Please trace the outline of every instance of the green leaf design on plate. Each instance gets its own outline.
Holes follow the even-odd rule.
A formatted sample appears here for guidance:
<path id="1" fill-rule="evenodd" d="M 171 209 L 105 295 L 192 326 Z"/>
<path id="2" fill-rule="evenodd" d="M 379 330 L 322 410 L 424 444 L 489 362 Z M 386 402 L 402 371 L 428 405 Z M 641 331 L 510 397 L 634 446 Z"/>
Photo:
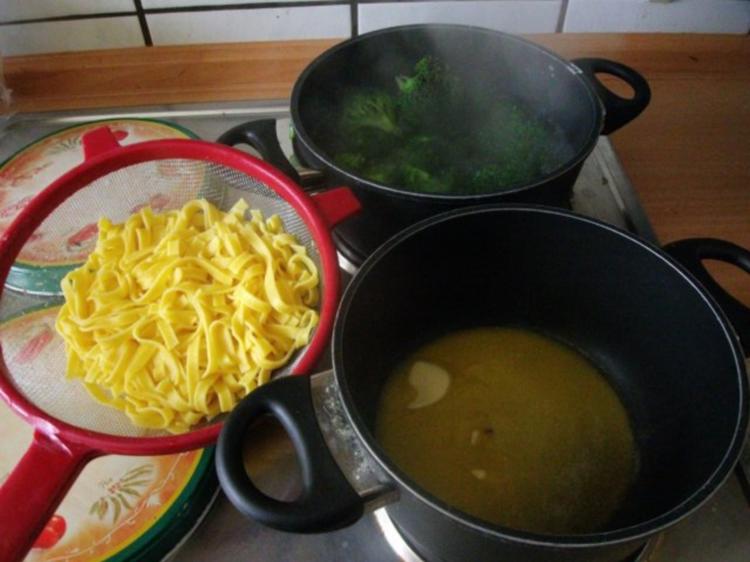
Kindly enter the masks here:
<path id="1" fill-rule="evenodd" d="M 123 474 L 118 480 L 113 483 L 109 480 L 101 484 L 108 492 L 92 505 L 89 514 L 96 514 L 101 521 L 105 518 L 111 505 L 112 509 L 112 524 L 116 523 L 122 514 L 124 510 L 131 510 L 143 496 L 143 490 L 138 488 L 144 488 L 153 482 L 154 466 L 150 464 L 143 464 L 130 469 Z"/>
<path id="2" fill-rule="evenodd" d="M 110 497 L 110 500 L 114 508 L 114 512 L 112 520 L 113 523 L 117 522 L 122 511 L 122 507 L 119 502 L 116 498 Z"/>

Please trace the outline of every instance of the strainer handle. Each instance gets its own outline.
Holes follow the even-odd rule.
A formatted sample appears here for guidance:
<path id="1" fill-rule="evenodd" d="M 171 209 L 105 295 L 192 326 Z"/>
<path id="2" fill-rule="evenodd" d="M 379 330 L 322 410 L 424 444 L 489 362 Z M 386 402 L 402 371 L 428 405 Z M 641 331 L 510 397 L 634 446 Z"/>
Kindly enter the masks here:
<path id="1" fill-rule="evenodd" d="M 312 199 L 316 207 L 323 217 L 328 227 L 333 228 L 343 221 L 361 211 L 361 204 L 349 187 L 343 186 L 312 194 Z"/>
<path id="2" fill-rule="evenodd" d="M 86 463 L 96 455 L 92 450 L 68 443 L 59 436 L 49 436 L 36 430 L 31 444 L 24 456 L 0 488 L 0 559 L 4 562 L 19 562 L 23 559 Z"/>
<path id="3" fill-rule="evenodd" d="M 89 160 L 95 157 L 114 149 L 122 148 L 110 128 L 105 125 L 87 132 L 82 136 L 81 141 L 84 153 L 85 160 Z"/>

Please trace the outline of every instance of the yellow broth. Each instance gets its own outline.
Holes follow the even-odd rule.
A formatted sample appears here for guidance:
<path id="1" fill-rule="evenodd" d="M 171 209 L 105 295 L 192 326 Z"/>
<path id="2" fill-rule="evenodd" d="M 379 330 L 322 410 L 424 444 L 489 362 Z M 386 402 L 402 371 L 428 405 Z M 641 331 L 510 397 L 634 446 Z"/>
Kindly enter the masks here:
<path id="1" fill-rule="evenodd" d="M 602 373 L 586 358 L 566 345 L 528 330 L 489 327 L 450 333 L 420 348 L 399 365 L 386 382 L 379 403 L 376 424 L 376 437 L 391 459 L 423 489 L 465 513 L 502 526 L 544 534 L 576 534 L 596 531 L 605 526 L 622 502 L 635 475 L 637 462 L 634 440 L 627 412 Z"/>

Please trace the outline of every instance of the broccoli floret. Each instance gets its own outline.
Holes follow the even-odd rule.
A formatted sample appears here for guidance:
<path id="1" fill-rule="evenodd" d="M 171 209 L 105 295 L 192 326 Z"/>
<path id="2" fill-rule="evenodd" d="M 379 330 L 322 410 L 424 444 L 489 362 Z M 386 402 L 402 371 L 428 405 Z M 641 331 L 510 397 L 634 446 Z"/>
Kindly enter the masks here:
<path id="1" fill-rule="evenodd" d="M 488 193 L 499 190 L 515 181 L 514 172 L 507 167 L 494 164 L 489 164 L 476 169 L 470 176 L 468 189 L 474 194 Z"/>
<path id="2" fill-rule="evenodd" d="M 528 182 L 541 174 L 548 166 L 549 137 L 550 133 L 544 122 L 531 116 L 512 100 L 504 100 L 496 103 L 488 115 L 482 126 L 476 133 L 476 153 L 473 159 L 475 169 L 470 175 L 470 182 L 472 189 L 479 193 L 488 192 L 519 183 Z"/>
<path id="3" fill-rule="evenodd" d="M 405 96 L 416 95 L 422 95 L 428 93 L 440 93 L 444 91 L 452 91 L 457 85 L 457 81 L 455 77 L 451 75 L 446 65 L 439 60 L 431 56 L 426 56 L 419 60 L 414 67 L 414 72 L 412 76 L 405 76 L 403 75 L 396 77 L 396 83 L 398 87 L 399 93 Z"/>
<path id="4" fill-rule="evenodd" d="M 417 192 L 478 194 L 492 192 L 535 179 L 560 161 L 563 149 L 554 149 L 553 131 L 545 121 L 531 114 L 513 99 L 502 97 L 496 89 L 482 94 L 470 89 L 441 60 L 428 56 L 416 62 L 412 75 L 397 77 L 393 95 L 384 89 L 356 88 L 348 91 L 337 109 L 339 117 L 331 117 L 338 126 L 333 141 L 336 164 L 371 181 Z"/>
<path id="5" fill-rule="evenodd" d="M 419 60 L 415 65 L 413 76 L 400 76 L 396 78 L 398 93 L 396 97 L 399 124 L 405 129 L 413 129 L 420 132 L 434 132 L 444 129 L 443 125 L 456 113 L 456 108 L 461 106 L 459 81 L 450 73 L 445 65 L 437 59 L 428 56 Z"/>
<path id="6" fill-rule="evenodd" d="M 478 146 L 483 155 L 498 159 L 524 159 L 540 148 L 544 148 L 548 144 L 546 140 L 549 133 L 543 122 L 530 116 L 516 104 L 510 101 L 503 101 L 497 103 L 487 117 L 481 129 L 477 132 Z"/>
<path id="7" fill-rule="evenodd" d="M 378 162 L 374 162 L 366 169 L 362 171 L 361 175 L 368 180 L 385 185 L 395 185 L 399 183 L 400 175 L 400 171 L 397 165 L 393 162 L 389 160 L 383 160 Z"/>
<path id="8" fill-rule="evenodd" d="M 416 166 L 408 164 L 404 164 L 402 167 L 403 183 L 406 188 L 415 191 L 430 191 L 433 180 L 432 174 Z"/>
<path id="9" fill-rule="evenodd" d="M 430 193 L 449 193 L 452 187 L 452 183 L 449 176 L 443 175 L 434 175 L 424 169 L 408 164 L 402 165 L 403 186 L 410 190 L 419 192 Z"/>
<path id="10" fill-rule="evenodd" d="M 538 159 L 534 158 L 527 159 L 521 158 L 508 160 L 501 164 L 487 164 L 478 168 L 470 174 L 466 191 L 475 194 L 494 192 L 513 185 L 526 182 L 535 177 L 538 173 L 539 168 Z"/>
<path id="11" fill-rule="evenodd" d="M 438 167 L 439 159 L 436 149 L 439 139 L 429 135 L 416 135 L 404 140 L 402 145 L 398 147 L 393 151 L 392 156 L 400 162 L 406 163 L 432 171 Z"/>
<path id="12" fill-rule="evenodd" d="M 334 160 L 337 165 L 349 171 L 359 173 L 366 164 L 366 157 L 360 153 L 344 152 L 335 156 Z"/>
<path id="13" fill-rule="evenodd" d="M 341 126 L 342 130 L 348 133 L 361 129 L 376 129 L 391 134 L 398 134 L 400 131 L 397 123 L 394 99 L 388 93 L 377 91 L 359 91 L 348 97 L 342 109 Z"/>
<path id="14" fill-rule="evenodd" d="M 423 88 L 436 86 L 441 87 L 448 82 L 448 76 L 444 65 L 434 58 L 430 56 L 426 56 L 419 60 L 414 67 L 414 73 L 411 77 L 402 75 L 395 78 L 399 91 L 404 94 L 411 94 L 418 93 Z"/>

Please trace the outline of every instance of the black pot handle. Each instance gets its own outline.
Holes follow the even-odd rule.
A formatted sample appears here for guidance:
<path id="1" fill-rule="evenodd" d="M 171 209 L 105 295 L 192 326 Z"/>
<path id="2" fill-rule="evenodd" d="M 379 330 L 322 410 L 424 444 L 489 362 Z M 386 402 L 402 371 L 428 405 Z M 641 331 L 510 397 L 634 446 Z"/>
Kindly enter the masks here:
<path id="1" fill-rule="evenodd" d="M 664 249 L 692 273 L 713 296 L 729 319 L 738 335 L 745 351 L 746 356 L 750 356 L 750 309 L 727 292 L 715 281 L 702 262 L 707 259 L 717 260 L 733 264 L 750 274 L 750 251 L 727 241 L 709 238 L 693 238 L 667 244 Z"/>
<path id="2" fill-rule="evenodd" d="M 228 498 L 242 514 L 270 527 L 286 531 L 307 533 L 331 531 L 352 524 L 361 517 L 364 511 L 364 501 L 351 486 L 332 456 L 320 431 L 313 406 L 309 376 L 294 375 L 278 379 L 255 390 L 237 405 L 224 423 L 216 450 L 216 464 L 219 481 Z M 299 498 L 290 502 L 274 499 L 261 492 L 250 479 L 245 469 L 243 459 L 243 446 L 249 426 L 261 417 L 270 414 L 278 419 L 292 440 L 301 466 L 303 490 Z"/>
<path id="3" fill-rule="evenodd" d="M 276 119 L 262 119 L 244 123 L 234 127 L 220 136 L 218 142 L 225 145 L 234 146 L 238 144 L 247 144 L 259 152 L 261 158 L 280 170 L 292 179 L 295 183 L 300 184 L 300 177 L 297 171 L 287 158 L 282 149 L 276 131 Z"/>
<path id="4" fill-rule="evenodd" d="M 612 133 L 634 119 L 648 106 L 651 96 L 651 91 L 647 81 L 640 73 L 628 66 L 611 60 L 598 58 L 580 58 L 572 61 L 586 76 L 590 80 L 605 108 L 605 114 L 604 125 L 601 133 L 605 135 Z M 630 99 L 623 98 L 606 88 L 597 77 L 595 73 L 605 73 L 613 75 L 623 80 L 634 89 L 634 97 Z"/>

